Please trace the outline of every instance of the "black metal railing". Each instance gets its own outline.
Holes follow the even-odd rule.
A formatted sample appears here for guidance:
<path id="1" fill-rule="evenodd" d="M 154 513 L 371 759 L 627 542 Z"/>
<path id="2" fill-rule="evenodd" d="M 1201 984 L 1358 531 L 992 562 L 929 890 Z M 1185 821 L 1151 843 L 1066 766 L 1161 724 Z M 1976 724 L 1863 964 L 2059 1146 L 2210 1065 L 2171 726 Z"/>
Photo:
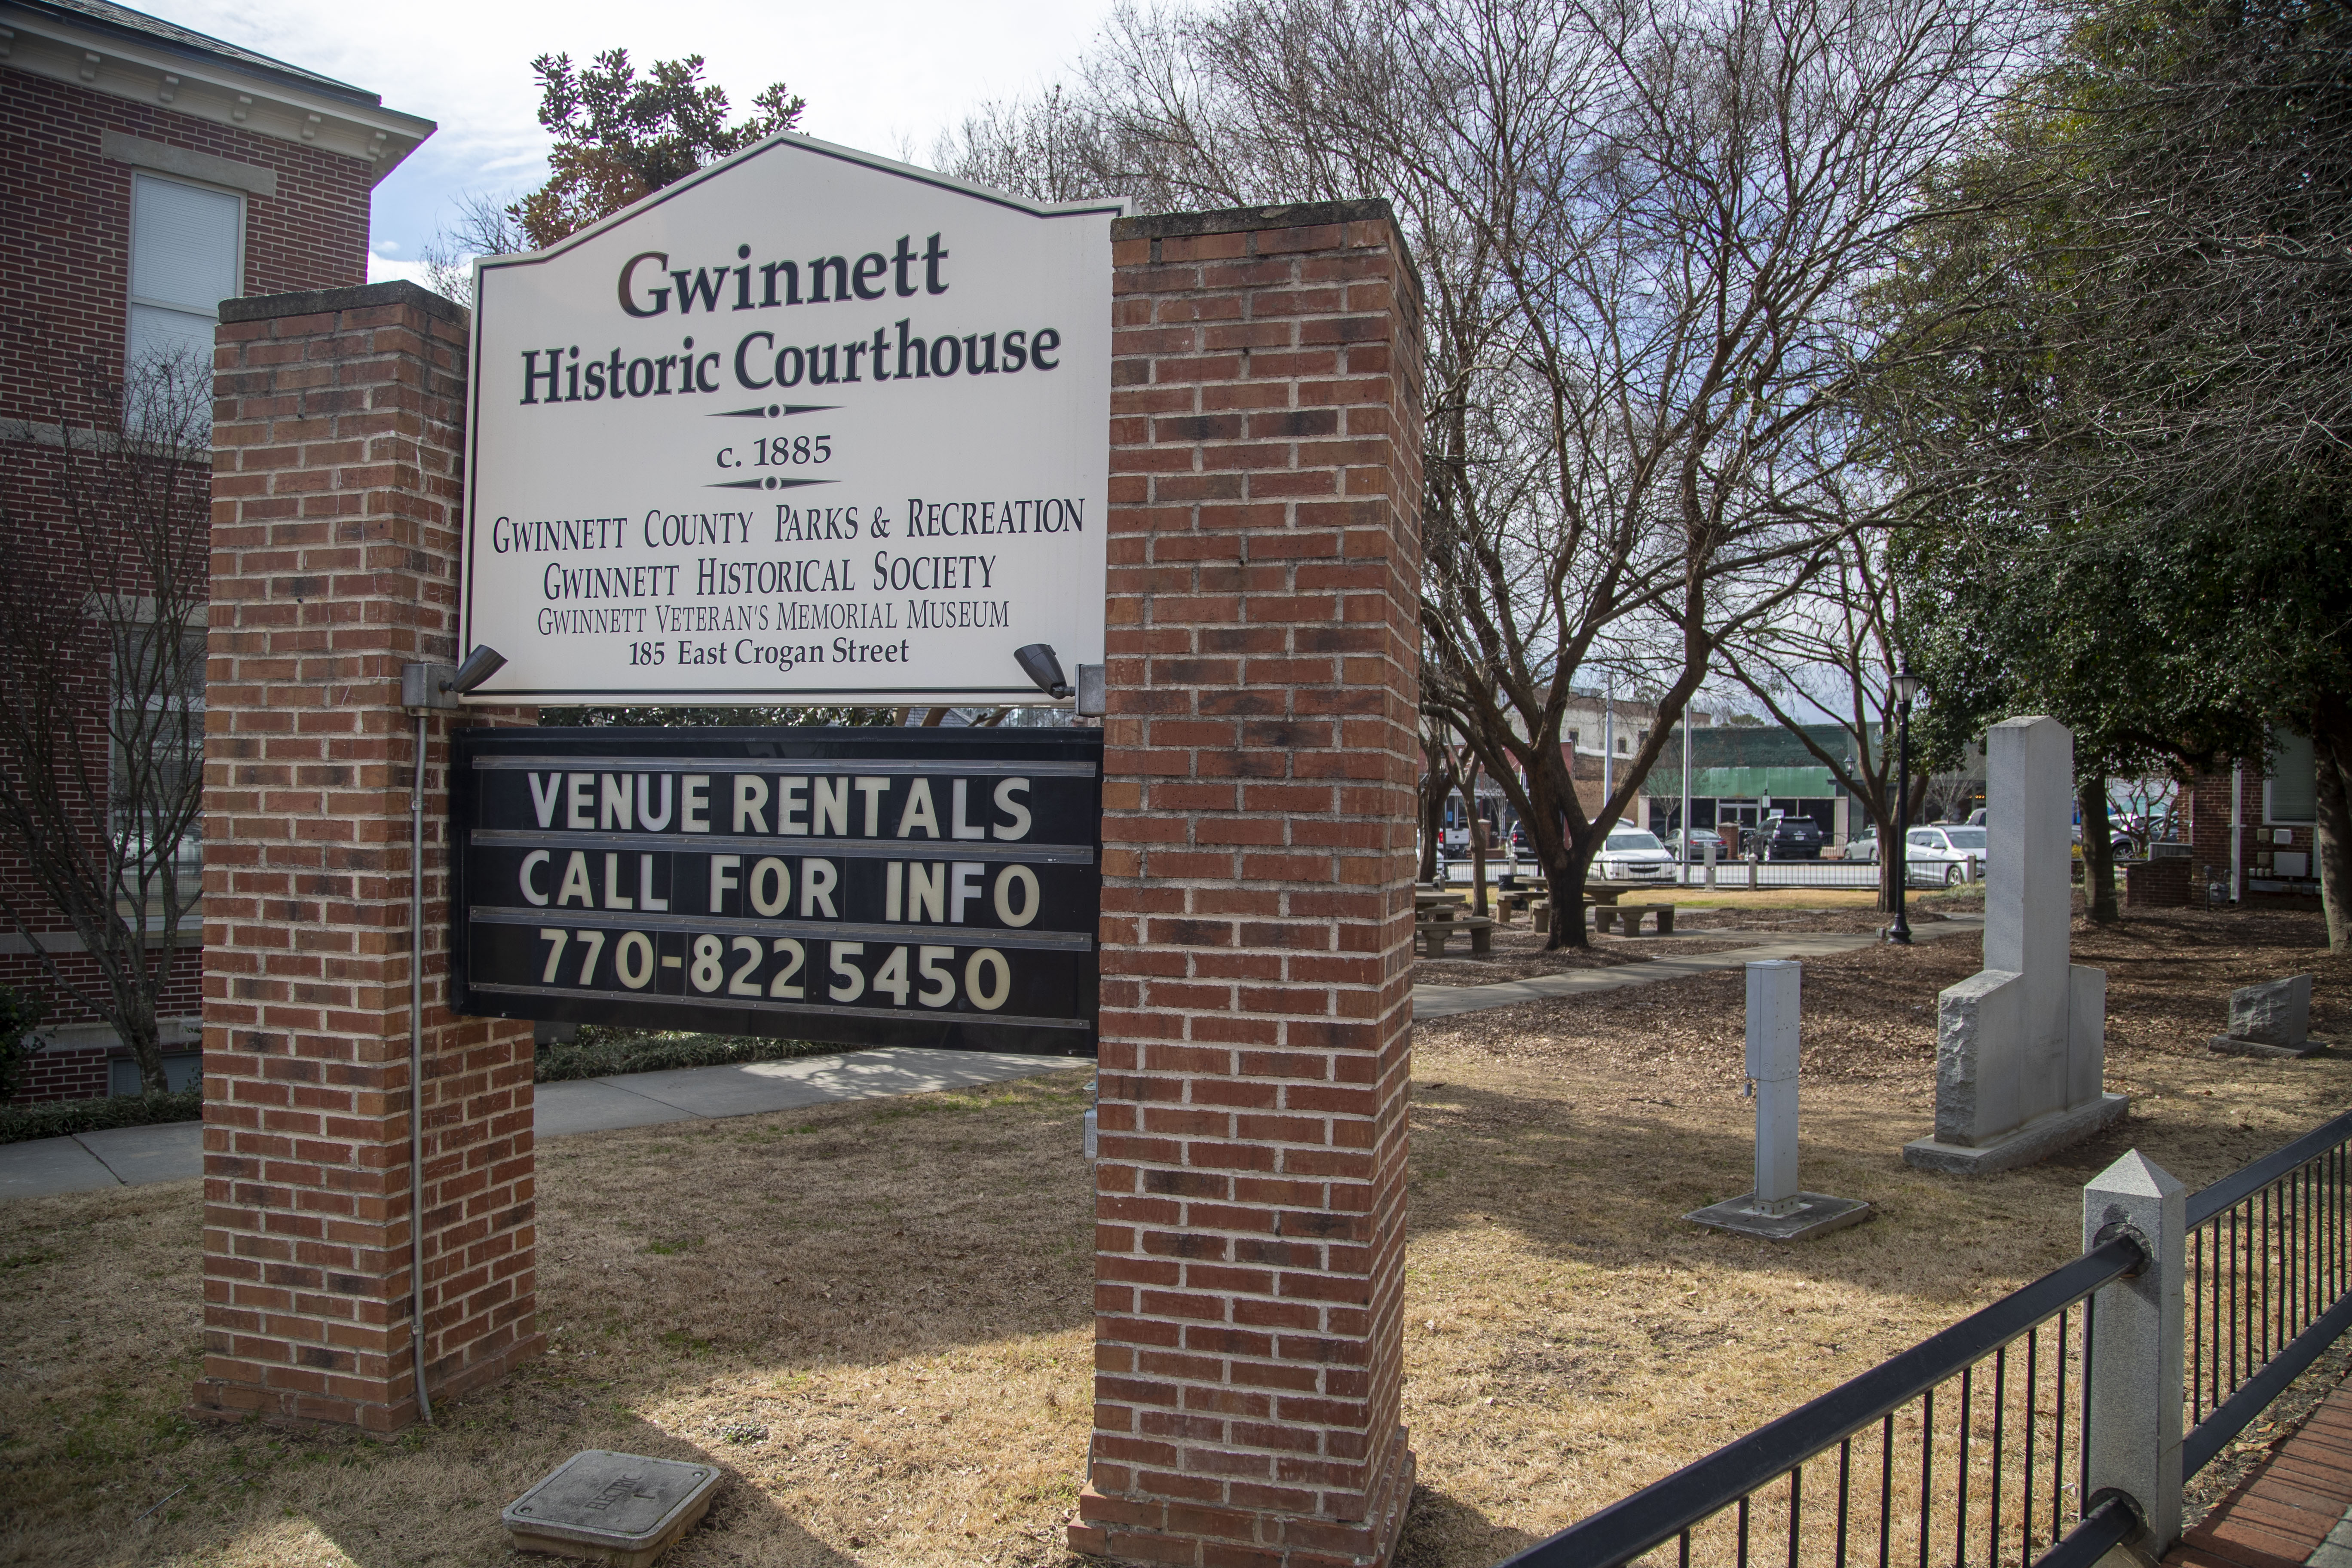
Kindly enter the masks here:
<path id="1" fill-rule="evenodd" d="M 1893 1564 L 2031 1561 L 2036 1547 L 2057 1540 L 2078 1518 L 2086 1475 L 2090 1384 L 2087 1357 L 2094 1291 L 2143 1266 L 2147 1257 L 2135 1238 L 2115 1238 L 1770 1424 L 1507 1560 L 1528 1568 L 1615 1568 L 1657 1552 L 1656 1563 L 1784 1563 L 1787 1568 L 1893 1568 Z"/>
<path id="2" fill-rule="evenodd" d="M 2091 1492 L 2088 1460 L 2095 1292 L 2150 1261 L 2137 1238 L 2121 1235 L 1822 1396 L 1509 1559 L 1506 1568 L 1614 1568 L 1637 1562 L 1747 1565 L 1777 1560 L 1788 1568 L 1891 1568 L 1896 1563 L 2087 1568 L 2141 1525 L 2132 1500 Z M 2352 1324 L 2352 1113 L 2344 1115 L 2186 1199 L 2183 1249 L 2183 1479 L 2195 1475 Z"/>
<path id="3" fill-rule="evenodd" d="M 2346 1187 L 2352 1175 L 2352 1113 L 2347 1113 L 2192 1196 L 2187 1201 L 2184 1324 L 2186 1331 L 2184 1476 L 2200 1471 L 2352 1323 L 2352 1208 Z"/>

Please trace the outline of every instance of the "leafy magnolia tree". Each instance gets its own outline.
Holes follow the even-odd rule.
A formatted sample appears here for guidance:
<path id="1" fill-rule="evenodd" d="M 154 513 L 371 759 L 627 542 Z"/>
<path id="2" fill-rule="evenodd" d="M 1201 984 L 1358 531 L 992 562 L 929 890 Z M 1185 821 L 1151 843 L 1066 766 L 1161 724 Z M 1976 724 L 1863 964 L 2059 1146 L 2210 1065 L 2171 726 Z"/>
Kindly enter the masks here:
<path id="1" fill-rule="evenodd" d="M 146 1090 L 165 1090 L 160 1016 L 178 953 L 195 943 L 199 894 L 212 384 L 209 361 L 193 355 L 146 361 L 117 380 L 85 375 L 26 445 L 36 457 L 0 474 L 0 841 L 26 875 L 0 881 L 0 911 L 29 946 L 49 984 L 98 1015 L 131 1047 Z M 55 918 L 63 917 L 74 941 L 60 942 Z"/>
<path id="2" fill-rule="evenodd" d="M 513 205 L 512 213 L 530 245 L 543 248 L 712 163 L 797 125 L 805 102 L 778 81 L 756 95 L 753 113 L 740 124 L 730 123 L 728 97 L 721 87 L 702 82 L 703 57 L 655 62 L 641 79 L 625 48 L 598 55 L 593 66 L 576 69 L 567 54 L 541 55 L 531 63 L 542 94 L 538 120 L 554 137 L 548 182 Z"/>
<path id="3" fill-rule="evenodd" d="M 1123 190 L 1158 206 L 1217 206 L 1380 195 L 1396 207 L 1425 289 L 1424 698 L 1466 742 L 1523 823 L 1555 902 L 1554 944 L 1583 943 L 1582 888 L 1593 857 L 1632 801 L 1730 634 L 1773 613 L 1854 528 L 1902 503 L 1862 468 L 1845 414 L 1853 367 L 1878 346 L 1860 295 L 1919 221 L 1926 173 L 1973 136 L 2014 56 L 2020 20 L 2006 0 L 1657 0 L 1598 7 L 1549 0 L 1229 0 L 1193 12 L 1121 13 L 1086 67 L 1078 98 L 972 123 L 957 168 L 983 177 L 1050 140 L 1057 195 Z M 1567 706 L 1595 664 L 1643 669 L 1660 690 L 1657 723 L 1594 810 L 1579 799 L 1561 743 Z"/>
<path id="4" fill-rule="evenodd" d="M 471 306 L 474 257 L 509 254 L 551 245 L 705 166 L 797 126 L 806 103 L 778 81 L 757 94 L 752 113 L 740 124 L 730 121 L 730 101 L 722 87 L 704 82 L 702 56 L 655 62 L 642 78 L 625 49 L 612 49 L 580 68 L 565 54 L 541 55 L 531 63 L 542 97 L 537 118 L 555 139 L 544 184 L 509 204 L 474 192 L 458 197 L 458 216 L 424 248 L 427 282 L 437 293 Z"/>
<path id="5" fill-rule="evenodd" d="M 2175 572 L 2196 572 L 2196 562 L 2151 562 L 2105 531 L 2008 516 L 1910 534 L 1902 563 L 1916 670 L 1930 682 L 1930 700 L 1914 715 L 1914 736 L 1921 767 L 1951 762 L 2000 719 L 2044 712 L 2066 723 L 2074 735 L 2075 786 L 2093 920 L 2117 921 L 2107 802 L 2111 781 L 2160 772 L 2178 776 L 2231 754 L 2260 754 L 2266 741 L 2260 703 L 2246 686 L 2242 667 L 2167 616 L 2181 611 L 2167 582 Z"/>
<path id="6" fill-rule="evenodd" d="M 2345 805 L 2352 751 L 2352 11 L 2281 0 L 2208 5 L 2095 0 L 2078 5 L 2059 58 L 2031 79 L 1991 150 L 1943 173 L 1954 195 L 2002 194 L 1925 229 L 1886 296 L 1897 310 L 1935 314 L 1937 354 L 1912 362 L 1874 390 L 1889 444 L 1914 479 L 1957 498 L 1942 540 L 1921 552 L 1947 584 L 1960 562 L 1990 566 L 2014 593 L 2000 603 L 1955 595 L 1948 657 L 1970 668 L 2001 647 L 2034 673 L 1991 672 L 1978 683 L 2070 719 L 2101 766 L 2122 765 L 2102 736 L 2139 755 L 2261 757 L 2269 721 L 2312 736 L 2319 781 L 2318 864 L 2332 945 L 2352 943 L 2352 824 Z"/>

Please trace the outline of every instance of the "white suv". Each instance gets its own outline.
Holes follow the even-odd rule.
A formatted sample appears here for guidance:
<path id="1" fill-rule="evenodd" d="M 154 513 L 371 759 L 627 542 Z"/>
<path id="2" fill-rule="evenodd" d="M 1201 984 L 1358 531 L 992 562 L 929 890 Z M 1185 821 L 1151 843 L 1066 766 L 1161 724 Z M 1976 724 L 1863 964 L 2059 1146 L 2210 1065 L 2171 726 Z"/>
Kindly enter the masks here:
<path id="1" fill-rule="evenodd" d="M 1956 886 L 1971 878 L 1982 879 L 1988 849 L 1987 829 L 1982 826 L 1941 825 L 1909 828 L 1906 836 L 1906 880 L 1909 883 L 1927 882 L 1933 885 Z"/>
<path id="2" fill-rule="evenodd" d="M 1652 833 L 1642 829 L 1620 829 L 1611 831 L 1596 861 L 1599 877 L 1604 880 L 1669 880 L 1674 874 L 1674 857 Z"/>

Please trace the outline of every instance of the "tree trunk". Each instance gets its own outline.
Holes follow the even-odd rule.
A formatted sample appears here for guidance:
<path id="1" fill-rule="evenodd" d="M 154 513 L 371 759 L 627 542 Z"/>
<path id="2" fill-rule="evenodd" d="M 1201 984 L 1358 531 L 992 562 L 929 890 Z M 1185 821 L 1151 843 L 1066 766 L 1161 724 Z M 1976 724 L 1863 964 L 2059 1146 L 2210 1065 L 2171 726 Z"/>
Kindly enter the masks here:
<path id="1" fill-rule="evenodd" d="M 1475 756 L 1465 766 L 1464 790 L 1468 805 L 1468 823 L 1474 881 L 1472 912 L 1475 916 L 1487 916 L 1489 912 L 1486 881 L 1486 843 L 1484 822 L 1476 808 L 1476 786 L 1480 770 Z"/>
<path id="2" fill-rule="evenodd" d="M 2114 883 L 2114 864 L 2106 800 L 2106 779 L 2105 773 L 2090 773 L 2078 779 L 2078 803 L 2082 818 L 2082 840 L 2086 913 L 2095 923 L 2118 924 L 2120 917 Z"/>
<path id="3" fill-rule="evenodd" d="M 1896 842 L 1904 830 L 1894 819 L 1895 814 L 1892 803 L 1883 800 L 1875 803 L 1864 801 L 1865 808 L 1870 810 L 1878 845 L 1877 864 L 1878 895 L 1876 908 L 1878 912 L 1891 914 L 1897 909 L 1898 896 L 1895 869 Z"/>
<path id="4" fill-rule="evenodd" d="M 1445 802 L 1451 792 L 1451 773 L 1433 765 L 1426 774 L 1421 803 L 1422 832 L 1421 860 L 1417 879 L 1426 883 L 1436 879 L 1436 863 L 1442 846 L 1442 823 Z"/>
<path id="5" fill-rule="evenodd" d="M 131 1048 L 138 1067 L 143 1093 L 164 1093 L 168 1089 L 156 1016 L 151 998 L 142 997 L 135 1000 L 126 999 L 116 1025 L 117 1033 Z"/>
<path id="6" fill-rule="evenodd" d="M 2341 696 L 2331 692 L 2314 706 L 2314 752 L 2316 789 L 2314 857 L 2322 896 L 2324 916 L 2330 950 L 2339 953 L 2352 950 L 2352 706 Z"/>

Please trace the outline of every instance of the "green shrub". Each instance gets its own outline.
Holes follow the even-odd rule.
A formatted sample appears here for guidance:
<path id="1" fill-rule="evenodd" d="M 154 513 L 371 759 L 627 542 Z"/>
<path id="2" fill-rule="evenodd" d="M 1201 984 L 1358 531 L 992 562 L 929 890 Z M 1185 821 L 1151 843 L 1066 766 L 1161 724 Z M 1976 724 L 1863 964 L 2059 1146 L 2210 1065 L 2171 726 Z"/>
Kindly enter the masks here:
<path id="1" fill-rule="evenodd" d="M 40 1004 L 0 984 L 0 1106 L 12 1100 L 20 1080 L 23 1066 L 28 1053 L 25 1040 L 46 1011 Z"/>
<path id="2" fill-rule="evenodd" d="M 0 1107 L 0 1144 L 118 1128 L 196 1121 L 202 1118 L 203 1089 L 201 1079 L 180 1091 Z"/>
<path id="3" fill-rule="evenodd" d="M 803 1040 L 741 1037 L 694 1033 L 642 1031 L 583 1026 L 572 1042 L 541 1046 L 537 1054 L 536 1081 L 549 1082 L 682 1068 L 784 1059 L 841 1048 Z"/>

